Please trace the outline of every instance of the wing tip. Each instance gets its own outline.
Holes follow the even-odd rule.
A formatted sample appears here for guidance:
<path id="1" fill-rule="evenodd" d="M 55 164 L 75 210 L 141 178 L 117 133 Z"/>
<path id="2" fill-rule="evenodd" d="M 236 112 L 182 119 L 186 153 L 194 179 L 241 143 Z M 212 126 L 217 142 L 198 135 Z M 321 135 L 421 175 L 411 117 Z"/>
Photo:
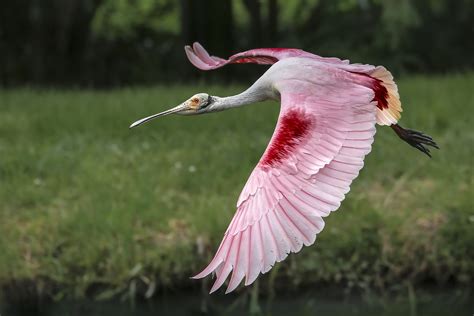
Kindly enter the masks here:
<path id="1" fill-rule="evenodd" d="M 216 285 L 215 286 L 216 282 L 209 292 L 209 294 L 213 294 L 215 292 L 219 289 L 221 285 L 217 286 Z"/>
<path id="2" fill-rule="evenodd" d="M 191 45 L 185 45 L 184 49 L 189 61 L 197 68 L 201 70 L 210 70 L 215 69 L 221 67 L 227 63 L 227 60 L 218 57 L 210 56 L 206 49 L 198 42 L 195 42 Z"/>
<path id="3" fill-rule="evenodd" d="M 185 49 L 185 53 L 189 61 L 197 68 L 201 70 L 208 70 L 213 68 L 204 61 L 204 60 L 197 55 L 195 50 L 189 45 L 187 45 L 183 48 Z"/>

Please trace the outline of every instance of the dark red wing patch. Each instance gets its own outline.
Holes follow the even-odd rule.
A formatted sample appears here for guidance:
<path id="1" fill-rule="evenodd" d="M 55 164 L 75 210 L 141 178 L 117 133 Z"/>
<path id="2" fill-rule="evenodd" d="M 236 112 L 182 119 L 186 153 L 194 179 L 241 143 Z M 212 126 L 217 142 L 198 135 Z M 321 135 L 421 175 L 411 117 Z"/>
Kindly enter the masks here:
<path id="1" fill-rule="evenodd" d="M 384 85 L 383 84 L 381 80 L 377 79 L 374 78 L 374 82 L 372 88 L 375 94 L 374 99 L 377 103 L 377 107 L 382 110 L 383 109 L 388 109 L 388 100 L 389 94 L 388 96 L 388 91 Z"/>
<path id="2" fill-rule="evenodd" d="M 294 109 L 287 112 L 282 118 L 277 131 L 267 150 L 261 159 L 260 164 L 264 169 L 275 165 L 280 162 L 288 156 L 302 140 L 306 138 L 315 122 L 314 117 L 304 113 L 305 112 L 295 109 Z"/>
<path id="3" fill-rule="evenodd" d="M 384 109 L 388 109 L 389 105 L 388 104 L 388 100 L 389 96 L 387 88 L 384 86 L 382 80 L 372 77 L 369 75 L 364 73 L 356 72 L 351 72 L 371 79 L 367 86 L 373 90 L 375 95 L 373 101 L 377 101 L 377 107 L 382 110 Z"/>
<path id="4" fill-rule="evenodd" d="M 230 63 L 234 63 L 238 64 L 243 63 L 247 63 L 266 64 L 273 64 L 277 62 L 278 60 L 277 58 L 270 56 L 253 56 L 249 57 L 245 56 L 246 57 L 241 57 L 231 61 Z"/>

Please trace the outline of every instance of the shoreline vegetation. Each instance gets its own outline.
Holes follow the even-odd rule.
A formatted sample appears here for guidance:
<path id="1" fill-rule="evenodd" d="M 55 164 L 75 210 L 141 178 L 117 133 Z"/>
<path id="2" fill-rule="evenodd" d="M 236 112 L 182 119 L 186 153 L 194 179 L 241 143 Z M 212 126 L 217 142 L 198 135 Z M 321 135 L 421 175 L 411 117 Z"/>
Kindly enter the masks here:
<path id="1" fill-rule="evenodd" d="M 190 280 L 212 257 L 235 210 L 235 202 L 248 176 L 260 157 L 272 133 L 278 113 L 278 104 L 271 102 L 215 114 L 195 117 L 168 117 L 133 130 L 127 128 L 134 120 L 178 104 L 193 94 L 204 91 L 217 95 L 237 94 L 244 86 L 186 86 L 162 86 L 106 91 L 78 91 L 19 89 L 0 90 L 0 285 L 4 301 L 26 300 L 41 297 L 55 300 L 153 297 L 156 293 L 184 289 L 210 289 L 211 280 Z M 350 292 L 393 292 L 422 286 L 471 288 L 474 280 L 473 144 L 474 73 L 460 75 L 407 77 L 398 81 L 404 111 L 400 124 L 431 134 L 440 147 L 431 160 L 401 141 L 388 128 L 378 127 L 375 142 L 362 170 L 338 211 L 326 218 L 326 226 L 314 245 L 278 264 L 272 272 L 259 278 L 260 294 L 271 295 L 272 288 L 288 291 L 329 284 Z"/>

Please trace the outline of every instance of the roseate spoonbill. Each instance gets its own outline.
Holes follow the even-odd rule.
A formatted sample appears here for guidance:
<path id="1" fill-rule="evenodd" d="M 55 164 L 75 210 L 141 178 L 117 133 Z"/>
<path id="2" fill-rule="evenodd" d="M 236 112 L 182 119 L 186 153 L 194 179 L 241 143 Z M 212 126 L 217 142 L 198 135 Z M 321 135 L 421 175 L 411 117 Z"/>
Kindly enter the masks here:
<path id="1" fill-rule="evenodd" d="M 185 51 L 191 63 L 198 68 L 204 70 L 216 69 L 227 64 L 250 63 L 273 65 L 249 88 L 236 96 L 222 97 L 199 93 L 172 109 L 136 121 L 129 127 L 134 127 L 158 117 L 174 113 L 189 115 L 216 112 L 270 99 L 281 101 L 281 108 L 275 131 L 266 150 L 244 186 L 237 203 L 237 210 L 214 257 L 208 266 L 193 278 L 202 278 L 214 272 L 217 278 L 210 293 L 217 290 L 232 272 L 226 293 L 233 291 L 245 277 L 245 286 L 254 282 L 260 273 L 267 273 L 276 262 L 284 260 L 290 252 L 297 252 L 315 242 L 316 235 L 324 228 L 323 218 L 338 208 L 363 165 L 363 158 L 370 152 L 377 124 L 390 126 L 400 138 L 429 156 L 430 152 L 426 145 L 438 148 L 432 138 L 420 132 L 403 128 L 397 124 L 402 110 L 396 85 L 390 72 L 383 67 L 361 64 L 351 64 L 346 60 L 322 57 L 297 49 L 271 48 L 255 49 L 235 54 L 227 60 L 210 55 L 199 43 L 194 43 L 193 47 L 186 46 Z"/>

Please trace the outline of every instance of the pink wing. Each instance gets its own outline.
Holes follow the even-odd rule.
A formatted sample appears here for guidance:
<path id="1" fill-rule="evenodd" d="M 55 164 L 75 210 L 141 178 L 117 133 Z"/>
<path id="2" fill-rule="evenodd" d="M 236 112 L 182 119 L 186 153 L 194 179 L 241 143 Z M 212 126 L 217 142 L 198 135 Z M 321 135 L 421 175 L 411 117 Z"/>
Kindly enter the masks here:
<path id="1" fill-rule="evenodd" d="M 264 48 L 254 49 L 238 53 L 230 57 L 227 60 L 216 56 L 210 56 L 206 50 L 199 43 L 195 42 L 192 48 L 189 46 L 185 46 L 185 51 L 188 58 L 194 66 L 202 70 L 209 70 L 222 67 L 228 64 L 243 63 L 251 63 L 267 65 L 273 64 L 282 59 L 293 57 L 305 57 L 317 59 L 324 62 L 342 64 L 349 64 L 349 61 L 345 60 L 343 61 L 337 58 L 327 58 L 312 54 L 299 49 L 287 48 Z"/>
<path id="2" fill-rule="evenodd" d="M 375 132 L 375 111 L 374 94 L 371 89 L 349 82 L 338 81 L 338 85 L 331 84 L 319 85 L 301 80 L 288 80 L 275 83 L 281 95 L 281 111 L 275 131 L 265 152 L 247 182 L 237 202 L 237 211 L 228 228 L 215 256 L 208 266 L 194 278 L 202 278 L 215 271 L 217 278 L 212 288 L 211 293 L 217 290 L 232 272 L 226 293 L 234 290 L 245 276 L 245 285 L 252 284 L 260 273 L 268 272 L 275 263 L 284 260 L 290 252 L 298 252 L 304 245 L 308 246 L 314 243 L 316 236 L 324 227 L 323 218 L 338 208 L 349 188 L 352 181 L 358 174 L 363 165 L 363 158 L 370 152 Z"/>

